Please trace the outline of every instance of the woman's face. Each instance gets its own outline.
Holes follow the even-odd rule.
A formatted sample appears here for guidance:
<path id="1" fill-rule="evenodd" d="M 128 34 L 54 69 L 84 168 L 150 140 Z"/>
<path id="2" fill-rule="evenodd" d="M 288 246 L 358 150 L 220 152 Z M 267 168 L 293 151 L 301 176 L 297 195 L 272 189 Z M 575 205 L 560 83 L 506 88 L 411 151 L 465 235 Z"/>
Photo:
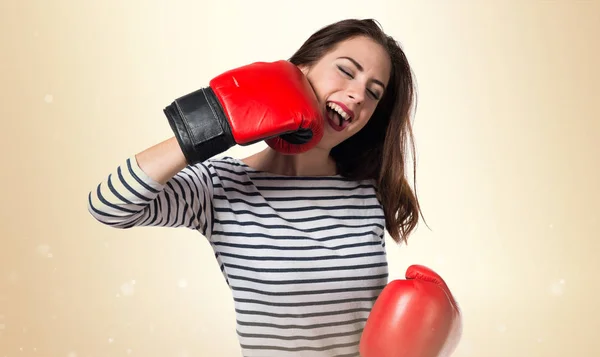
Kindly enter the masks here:
<path id="1" fill-rule="evenodd" d="M 384 48 L 369 38 L 361 36 L 349 39 L 340 43 L 331 51 L 310 67 L 300 67 L 310 82 L 323 109 L 325 116 L 325 133 L 318 147 L 329 150 L 353 135 L 365 126 L 375 110 L 388 84 L 391 68 L 390 58 Z"/>

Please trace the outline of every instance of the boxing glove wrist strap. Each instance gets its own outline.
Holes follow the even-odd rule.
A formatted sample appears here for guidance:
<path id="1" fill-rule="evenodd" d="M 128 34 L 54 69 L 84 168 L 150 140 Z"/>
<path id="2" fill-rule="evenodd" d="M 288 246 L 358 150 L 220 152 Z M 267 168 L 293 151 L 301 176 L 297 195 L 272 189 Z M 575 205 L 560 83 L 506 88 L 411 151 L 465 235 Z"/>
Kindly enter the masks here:
<path id="1" fill-rule="evenodd" d="M 163 110 L 187 161 L 191 165 L 205 160 L 226 150 L 235 145 L 230 126 L 224 113 L 213 91 L 209 86 L 185 95 L 177 99 Z"/>

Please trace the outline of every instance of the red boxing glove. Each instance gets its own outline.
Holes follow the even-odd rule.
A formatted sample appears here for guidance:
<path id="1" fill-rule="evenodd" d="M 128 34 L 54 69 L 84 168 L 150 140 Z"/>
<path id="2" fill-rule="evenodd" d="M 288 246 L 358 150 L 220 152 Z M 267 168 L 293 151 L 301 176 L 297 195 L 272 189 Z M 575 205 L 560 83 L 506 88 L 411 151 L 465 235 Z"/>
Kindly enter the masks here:
<path id="1" fill-rule="evenodd" d="M 444 280 L 437 274 L 429 268 L 418 265 L 412 265 L 407 269 L 406 280 L 394 280 L 385 287 L 372 308 L 360 341 L 360 357 L 450 357 L 458 345 L 462 332 L 462 323 L 459 308 Z"/>
<path id="2" fill-rule="evenodd" d="M 319 142 L 323 134 L 324 120 L 316 96 L 308 80 L 297 66 L 288 61 L 282 60 L 274 62 L 258 62 L 228 71 L 212 79 L 210 84 L 221 104 L 229 123 L 236 144 L 247 145 L 263 140 L 275 150 L 285 153 L 299 153 L 309 150 Z"/>
<path id="3" fill-rule="evenodd" d="M 273 62 L 257 62 L 230 70 L 215 77 L 210 81 L 210 85 L 178 98 L 163 110 L 188 163 L 193 164 L 203 161 L 236 145 L 248 145 L 264 140 L 277 151 L 291 154 L 304 152 L 315 146 L 322 139 L 324 126 L 323 111 L 309 82 L 300 69 L 289 61 L 280 60 Z"/>

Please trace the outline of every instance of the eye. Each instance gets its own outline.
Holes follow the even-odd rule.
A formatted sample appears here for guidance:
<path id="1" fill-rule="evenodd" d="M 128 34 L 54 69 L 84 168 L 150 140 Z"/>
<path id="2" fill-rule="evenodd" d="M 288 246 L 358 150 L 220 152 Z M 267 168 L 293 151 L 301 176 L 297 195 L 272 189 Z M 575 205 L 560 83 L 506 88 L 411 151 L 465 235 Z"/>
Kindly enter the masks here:
<path id="1" fill-rule="evenodd" d="M 367 90 L 369 94 L 373 99 L 378 100 L 380 99 L 380 95 L 377 93 L 371 90 Z"/>
<path id="2" fill-rule="evenodd" d="M 367 92 L 369 96 L 375 100 L 379 100 L 381 95 L 376 92 L 369 89 L 367 89 Z M 343 67 L 338 65 L 337 68 L 345 75 L 353 79 L 354 77 L 351 72 Z"/>
<path id="3" fill-rule="evenodd" d="M 353 78 L 353 76 L 350 72 L 350 71 L 340 66 L 337 66 L 337 67 L 342 73 L 351 78 Z"/>

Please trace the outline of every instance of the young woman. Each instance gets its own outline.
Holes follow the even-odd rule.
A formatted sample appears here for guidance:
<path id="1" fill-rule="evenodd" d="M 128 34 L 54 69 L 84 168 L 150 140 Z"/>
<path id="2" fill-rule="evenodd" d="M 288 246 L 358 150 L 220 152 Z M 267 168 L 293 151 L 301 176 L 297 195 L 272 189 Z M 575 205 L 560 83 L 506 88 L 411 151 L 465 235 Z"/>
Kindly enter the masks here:
<path id="1" fill-rule="evenodd" d="M 361 333 L 376 299 L 386 285 L 388 277 L 384 237 L 385 229 L 396 242 L 405 241 L 418 222 L 419 206 L 405 174 L 405 160 L 412 137 L 410 118 L 413 101 L 413 83 L 410 66 L 400 46 L 372 20 L 344 20 L 325 27 L 313 34 L 288 61 L 301 71 L 312 92 L 302 93 L 300 103 L 290 96 L 302 83 L 284 81 L 288 68 L 252 65 L 212 83 L 211 89 L 182 100 L 164 110 L 176 135 L 129 158 L 89 194 L 89 211 L 100 222 L 118 228 L 141 226 L 185 227 L 196 230 L 208 239 L 233 296 L 237 318 L 237 332 L 244 356 L 358 356 Z M 269 147 L 257 154 L 240 159 L 213 155 L 233 145 L 256 142 L 269 139 Z M 290 124 L 279 124 L 285 108 L 297 114 L 308 107 L 297 119 L 298 131 L 309 131 L 308 139 L 284 140 Z M 221 126 L 212 126 L 217 120 L 189 125 L 189 121 L 210 116 L 200 109 L 206 109 L 220 119 Z M 214 106 L 216 97 L 230 102 L 228 106 Z M 250 78 L 257 78 L 248 91 L 244 88 Z M 207 100 L 202 107 L 197 100 Z"/>

